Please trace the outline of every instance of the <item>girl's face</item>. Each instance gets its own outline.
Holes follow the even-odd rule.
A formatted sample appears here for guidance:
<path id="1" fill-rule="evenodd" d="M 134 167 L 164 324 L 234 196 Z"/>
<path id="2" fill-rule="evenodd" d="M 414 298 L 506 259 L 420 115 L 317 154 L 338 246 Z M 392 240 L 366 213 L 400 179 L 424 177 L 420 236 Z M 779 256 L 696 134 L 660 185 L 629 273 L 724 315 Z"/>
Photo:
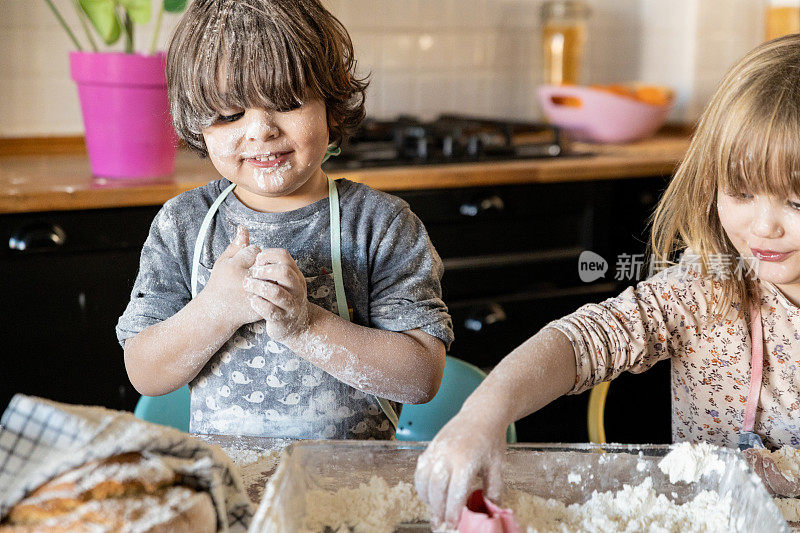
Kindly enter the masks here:
<path id="1" fill-rule="evenodd" d="M 221 175 L 237 185 L 235 193 L 245 205 L 257 210 L 269 211 L 294 209 L 321 198 L 327 191 L 326 180 L 321 165 L 328 143 L 326 108 L 323 99 L 308 99 L 300 108 L 288 111 L 277 111 L 260 108 L 222 110 L 220 120 L 203 130 L 203 134 L 211 161 Z"/>
<path id="2" fill-rule="evenodd" d="M 720 191 L 717 197 L 718 212 L 721 223 L 728 237 L 742 257 L 752 256 L 758 259 L 757 272 L 759 278 L 777 285 L 788 298 L 796 305 L 800 305 L 800 198 L 779 198 L 769 195 L 737 194 Z"/>

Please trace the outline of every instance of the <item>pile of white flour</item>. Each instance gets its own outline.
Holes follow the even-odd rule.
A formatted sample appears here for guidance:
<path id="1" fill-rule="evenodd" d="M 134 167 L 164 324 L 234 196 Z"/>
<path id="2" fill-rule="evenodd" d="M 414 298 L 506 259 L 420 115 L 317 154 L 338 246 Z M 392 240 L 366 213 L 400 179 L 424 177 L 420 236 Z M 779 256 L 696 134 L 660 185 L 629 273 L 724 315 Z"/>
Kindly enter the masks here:
<path id="1" fill-rule="evenodd" d="M 624 485 L 620 491 L 594 492 L 589 500 L 582 504 L 566 505 L 560 501 L 538 497 L 514 490 L 504 503 L 514 510 L 519 524 L 526 528 L 527 533 L 562 532 L 635 532 L 643 531 L 684 532 L 725 532 L 730 531 L 728 517 L 731 511 L 730 498 L 720 498 L 715 492 L 703 491 L 691 501 L 681 505 L 654 491 L 651 478 L 647 478 L 637 486 Z"/>
<path id="2" fill-rule="evenodd" d="M 730 532 L 731 501 L 729 497 L 721 497 L 714 492 L 704 491 L 687 503 L 678 504 L 653 489 L 652 479 L 648 477 L 639 486 L 624 485 L 622 490 L 602 492 L 595 491 L 586 503 L 569 505 L 557 500 L 543 498 L 519 491 L 511 491 L 503 501 L 503 506 L 512 508 L 519 523 L 527 533 L 562 532 L 623 532 L 646 531 L 671 532 Z M 309 491 L 306 495 L 306 514 L 303 525 L 304 531 L 319 532 L 328 527 L 335 531 L 392 533 L 399 523 L 428 520 L 428 509 L 418 498 L 411 484 L 402 482 L 390 487 L 381 477 L 373 476 L 370 481 L 354 489 L 341 489 L 334 492 L 321 490 Z M 719 471 L 725 466 L 713 451 L 717 448 L 707 444 L 695 445 L 679 445 L 659 463 L 659 467 L 674 482 L 696 482 L 703 475 Z"/>
<path id="3" fill-rule="evenodd" d="M 368 483 L 353 489 L 340 489 L 335 492 L 321 490 L 309 491 L 306 496 L 306 514 L 303 524 L 304 531 L 317 533 L 324 530 L 326 525 L 336 531 L 363 533 L 393 533 L 397 524 L 427 520 L 429 515 L 427 507 L 419 499 L 412 484 L 403 482 L 390 487 L 382 477 L 372 476 Z"/>
<path id="4" fill-rule="evenodd" d="M 674 484 L 680 482 L 691 483 L 699 481 L 702 476 L 714 472 L 723 473 L 725 469 L 725 464 L 715 452 L 719 447 L 703 442 L 695 444 L 685 442 L 675 445 L 672 451 L 659 462 L 659 467 L 661 471 L 669 476 L 670 483 Z"/>

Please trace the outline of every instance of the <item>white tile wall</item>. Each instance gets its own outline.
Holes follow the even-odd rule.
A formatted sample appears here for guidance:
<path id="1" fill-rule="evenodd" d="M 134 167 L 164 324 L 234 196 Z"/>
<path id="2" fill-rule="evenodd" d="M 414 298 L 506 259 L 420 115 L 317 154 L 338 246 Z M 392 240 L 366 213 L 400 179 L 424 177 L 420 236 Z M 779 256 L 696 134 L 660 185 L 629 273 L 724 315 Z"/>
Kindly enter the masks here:
<path id="1" fill-rule="evenodd" d="M 376 117 L 391 117 L 403 113 L 431 118 L 444 111 L 486 116 L 535 119 L 540 115 L 534 92 L 541 79 L 539 11 L 542 0 L 323 0 L 351 32 L 361 73 L 372 73 L 372 83 L 368 92 L 368 113 Z M 679 97 L 673 120 L 696 119 L 724 71 L 747 50 L 761 41 L 763 0 L 588 0 L 593 6 L 584 70 L 585 83 L 607 83 L 637 80 L 674 86 Z M 0 136 L 70 135 L 83 132 L 76 89 L 69 76 L 67 53 L 73 46 L 43 0 L 0 0 Z M 81 41 L 86 41 L 69 2 L 56 1 Z M 160 42 L 165 44 L 177 18 L 167 15 Z M 137 37 L 142 48 L 151 41 L 148 27 Z"/>

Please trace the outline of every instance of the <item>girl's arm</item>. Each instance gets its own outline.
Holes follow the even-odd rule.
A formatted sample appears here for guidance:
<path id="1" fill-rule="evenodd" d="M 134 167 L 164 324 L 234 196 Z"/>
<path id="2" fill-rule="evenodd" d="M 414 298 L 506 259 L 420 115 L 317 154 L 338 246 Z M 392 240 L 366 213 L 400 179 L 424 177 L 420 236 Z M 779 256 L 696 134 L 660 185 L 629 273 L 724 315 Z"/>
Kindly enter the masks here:
<path id="1" fill-rule="evenodd" d="M 458 414 L 445 425 L 419 459 L 415 479 L 418 494 L 431 510 L 431 523 L 437 528 L 445 522 L 454 529 L 474 477 L 482 475 L 484 489 L 490 499 L 498 500 L 502 484 L 501 475 L 506 444 L 506 429 L 509 424 L 522 417 L 537 410 L 570 391 L 575 386 L 576 370 L 575 355 L 570 341 L 558 329 L 544 328 L 505 357 L 466 401 Z"/>
<path id="2" fill-rule="evenodd" d="M 429 504 L 434 524 L 444 521 L 454 527 L 472 480 L 480 474 L 489 497 L 499 497 L 505 446 L 505 430 L 508 424 L 539 409 L 565 393 L 579 393 L 601 382 L 613 379 L 623 371 L 642 372 L 669 355 L 695 353 L 708 312 L 705 296 L 710 289 L 704 280 L 691 273 L 681 274 L 675 267 L 628 289 L 618 296 L 597 304 L 587 304 L 568 316 L 553 322 L 508 355 L 467 400 L 459 413 L 440 432 L 419 460 L 415 481 L 420 497 Z"/>
<path id="3" fill-rule="evenodd" d="M 248 246 L 249 237 L 246 228 L 239 226 L 235 240 L 216 261 L 207 284 L 198 295 L 168 319 L 150 326 L 125 341 L 124 352 L 125 365 L 130 381 L 141 394 L 152 396 L 166 394 L 184 385 L 193 379 L 223 344 L 243 325 L 261 318 L 250 306 L 243 282 L 259 251 L 255 246 Z"/>

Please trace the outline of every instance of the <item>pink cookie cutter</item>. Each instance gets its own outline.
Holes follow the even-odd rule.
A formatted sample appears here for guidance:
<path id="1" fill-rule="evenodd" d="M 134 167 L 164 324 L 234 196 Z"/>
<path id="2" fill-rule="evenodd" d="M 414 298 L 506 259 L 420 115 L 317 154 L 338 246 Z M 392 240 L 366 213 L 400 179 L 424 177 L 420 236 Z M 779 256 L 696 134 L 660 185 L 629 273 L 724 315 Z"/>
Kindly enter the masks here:
<path id="1" fill-rule="evenodd" d="M 476 490 L 469 497 L 466 505 L 462 510 L 458 525 L 458 533 L 523 533 L 519 525 L 518 525 L 511 509 L 503 509 L 484 496 L 482 490 Z"/>

